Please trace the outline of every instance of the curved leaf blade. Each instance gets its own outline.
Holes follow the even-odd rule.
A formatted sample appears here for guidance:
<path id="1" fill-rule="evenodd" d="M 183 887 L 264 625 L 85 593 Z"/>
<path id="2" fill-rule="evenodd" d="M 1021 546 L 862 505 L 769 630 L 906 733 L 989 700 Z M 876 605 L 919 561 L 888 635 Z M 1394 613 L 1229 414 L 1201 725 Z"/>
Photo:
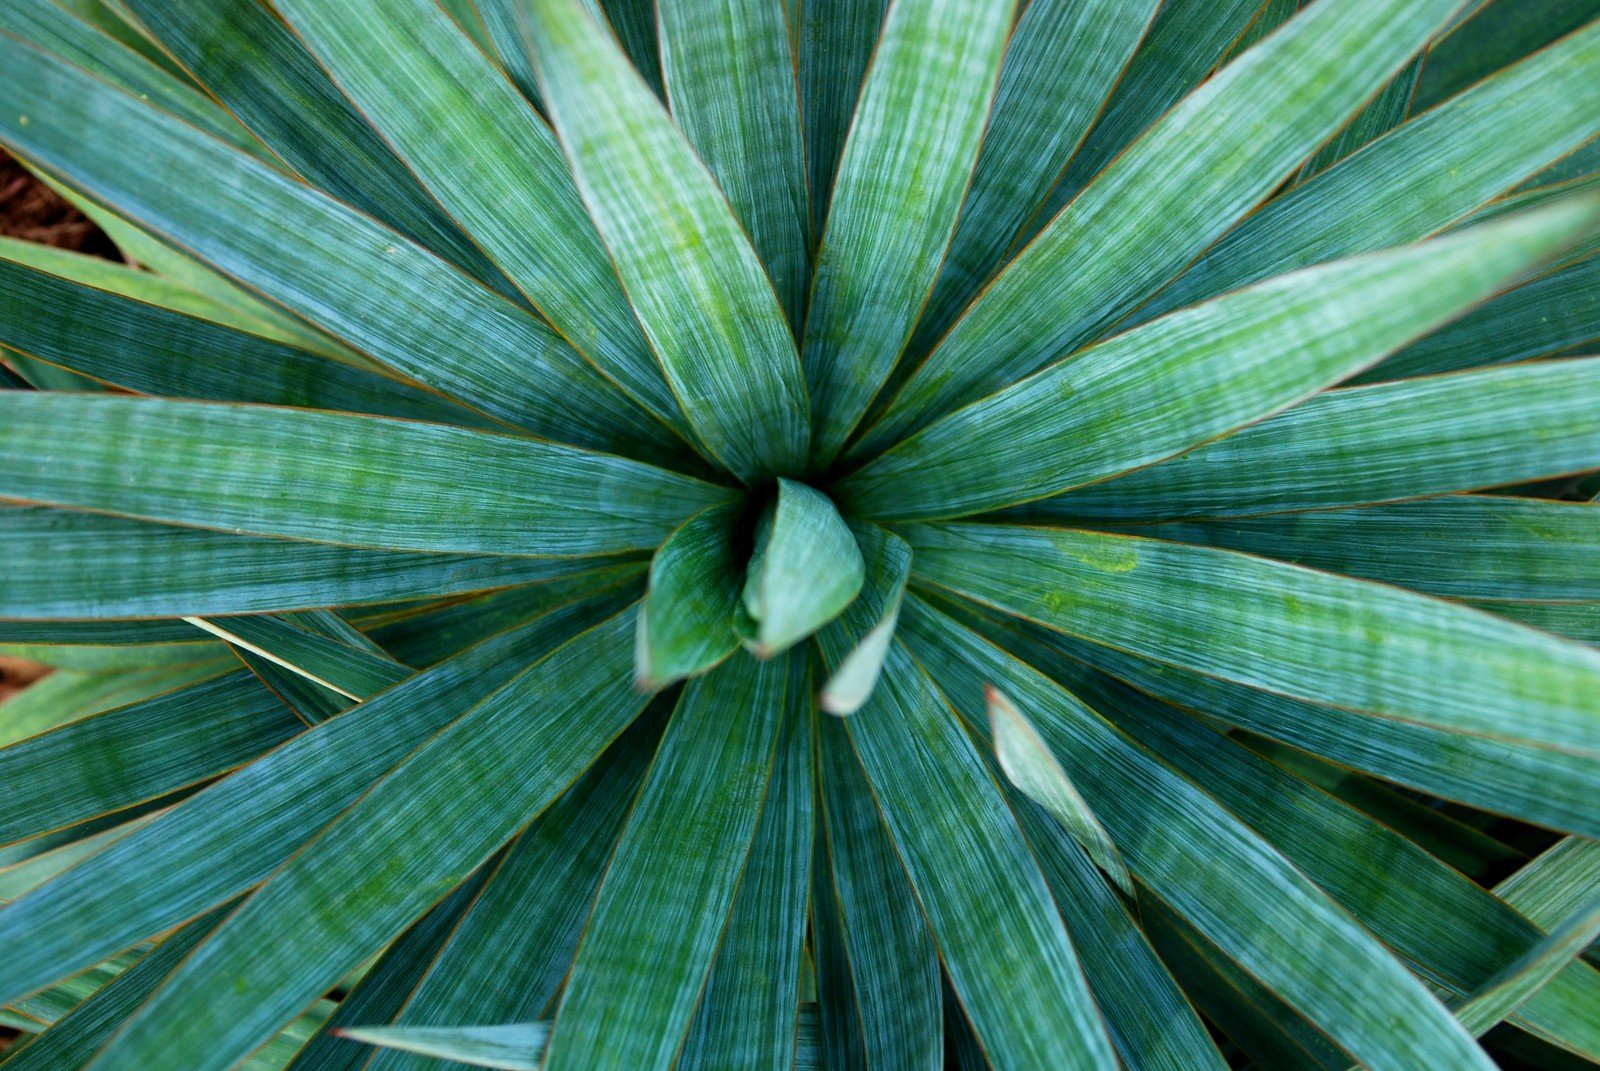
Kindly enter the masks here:
<path id="1" fill-rule="evenodd" d="M 584 208 L 552 131 L 452 19 L 431 0 L 385 0 L 357 5 L 311 0 L 285 0 L 276 5 L 301 39 L 419 179 L 523 295 L 568 342 L 657 419 L 682 432 L 684 421 L 626 301 L 607 254 Z"/>
<path id="2" fill-rule="evenodd" d="M 1446 494 L 1548 478 L 1600 467 L 1600 412 L 1587 402 L 1600 390 L 1600 358 L 1529 363 L 1329 391 L 1287 412 L 1164 463 L 1019 509 L 1017 514 L 1033 518 L 1091 517 L 1162 520 L 1198 516 L 1234 516 L 1341 507 Z"/>
<path id="3" fill-rule="evenodd" d="M 1493 1065 L 1427 990 L 1378 941 L 1339 908 L 1321 890 L 1228 811 L 1125 736 L 1043 674 L 910 599 L 905 619 L 908 642 L 937 668 L 941 687 L 975 727 L 981 723 L 982 686 L 991 681 L 1025 702 L 1055 755 L 1113 834 L 1130 868 L 1154 893 L 1376 1071 L 1416 1071 L 1443 1066 L 1489 1070 Z M 1329 973 L 1322 958 L 1303 955 L 1308 941 L 1338 957 L 1342 969 Z"/>
<path id="4" fill-rule="evenodd" d="M 742 597 L 743 609 L 754 624 L 749 642 L 759 657 L 769 657 L 788 648 L 837 617 L 854 600 L 865 582 L 865 564 L 853 534 L 828 496 L 794 480 L 779 479 L 777 496 L 758 525 L 755 549 L 749 561 Z"/>
<path id="5" fill-rule="evenodd" d="M 1592 566 L 1600 552 L 1600 511 L 1592 504 L 1485 495 L 1455 495 L 1417 501 L 1249 518 L 1142 526 L 1141 534 L 1238 550 L 1341 574 L 1366 578 L 1445 597 L 1495 601 L 1600 601 L 1600 580 Z"/>
<path id="6" fill-rule="evenodd" d="M 275 155 L 309 183 L 386 223 L 458 265 L 493 289 L 514 293 L 499 272 L 428 195 L 395 152 L 367 122 L 271 6 L 251 0 L 121 0 L 141 26 Z"/>
<path id="7" fill-rule="evenodd" d="M 796 702 L 778 749 L 761 817 L 723 938 L 683 1049 L 674 1067 L 689 1071 L 735 1068 L 751 1071 L 788 1071 L 795 1065 L 814 830 L 813 750 L 809 712 Z"/>
<path id="8" fill-rule="evenodd" d="M 441 426 L 289 409 L 88 395 L 9 392 L 0 396 L 0 496 L 239 532 L 407 550 L 576 555 L 649 548 L 685 517 L 726 497 L 727 491 L 636 462 L 547 443 Z"/>
<path id="9" fill-rule="evenodd" d="M 863 557 L 866 575 L 861 593 L 837 619 L 824 628 L 837 633 L 836 642 L 846 651 L 835 670 L 829 675 L 817 700 L 826 713 L 844 716 L 854 713 L 866 702 L 875 687 L 890 646 L 912 564 L 910 546 L 888 530 L 872 524 L 857 524 L 851 527 Z"/>
<path id="10" fill-rule="evenodd" d="M 51 623 L 93 618 L 103 622 L 92 635 L 80 631 L 84 642 L 116 642 L 116 636 L 150 625 L 109 619 L 167 618 L 257 613 L 452 595 L 541 581 L 603 567 L 601 562 L 577 559 L 396 553 L 153 524 L 69 510 L 0 506 L 0 537 L 6 548 L 6 584 L 0 588 L 0 629 L 12 640 L 23 628 L 32 639 L 51 643 Z"/>
<path id="11" fill-rule="evenodd" d="M 634 1067 L 646 1071 L 669 1068 L 682 1045 L 726 926 L 756 832 L 786 719 L 795 717 L 802 677 L 800 661 L 791 658 L 765 665 L 741 658 L 686 686 L 602 884 L 558 1009 L 544 1066 L 549 1069 Z"/>
<path id="12" fill-rule="evenodd" d="M 503 860 L 395 1019 L 399 1026 L 447 1027 L 471 1020 L 525 1023 L 549 1017 L 571 964 L 597 889 L 658 744 L 669 704 L 658 698 L 595 767 L 544 813 L 507 850 Z M 437 1066 L 427 1058 L 390 1050 L 360 1064 L 364 1071 L 431 1071 Z M 506 941 L 507 932 L 521 935 L 518 941 Z"/>
<path id="13" fill-rule="evenodd" d="M 1392 353 L 1600 229 L 1600 199 L 1582 198 L 1414 246 L 1342 261 L 1277 278 L 1170 315 L 1067 359 L 922 430 L 841 483 L 839 494 L 870 516 L 915 520 L 966 515 L 1046 496 L 1174 456 L 1301 400 Z"/>
<path id="14" fill-rule="evenodd" d="M 230 899 L 264 881 L 278 865 L 411 751 L 491 694 L 601 614 L 615 612 L 619 598 L 613 591 L 586 603 L 551 608 L 515 629 L 502 625 L 483 643 L 373 700 L 325 722 L 159 816 L 0 910 L 0 934 L 17 953 L 0 962 L 0 1001 L 8 1001 L 68 975 Z"/>
<path id="15" fill-rule="evenodd" d="M 825 467 L 842 447 L 907 342 L 939 270 L 976 163 L 1017 0 L 898 0 L 890 5 L 862 86 L 835 180 L 828 217 L 818 253 L 804 335 L 804 365 L 814 407 L 812 458 Z"/>
<path id="16" fill-rule="evenodd" d="M 1459 5 L 1459 0 L 1321 0 L 1223 69 L 1150 128 L 1070 203 L 986 289 L 902 389 L 883 418 L 854 449 L 857 455 L 878 451 L 962 402 L 1004 386 L 1090 341 L 1176 273 L 1269 192 L 1411 56 Z M 1133 236 L 1115 243 L 1085 239 L 1088 235 Z M 1248 124 L 1231 119 L 1249 114 Z"/>
<path id="17" fill-rule="evenodd" d="M 1148 539 L 1075 530 L 971 525 L 907 528 L 921 579 L 1061 632 L 1265 690 L 1406 721 L 1588 754 L 1600 752 L 1600 653 L 1466 608 L 1388 587 L 1231 552 Z"/>
<path id="18" fill-rule="evenodd" d="M 1111 838 L 1049 750 L 1048 746 L 1025 716 L 1003 693 L 991 687 L 985 693 L 993 743 L 1000 768 L 1017 789 L 1051 814 L 1070 834 L 1103 872 L 1130 898 L 1135 896 L 1132 880 Z"/>
<path id="19" fill-rule="evenodd" d="M 1115 1068 L 1116 1059 L 1051 896 L 999 787 L 929 677 L 898 642 L 891 649 L 880 684 L 863 710 L 839 724 L 847 729 L 939 947 L 944 966 L 981 1043 L 1001 1067 Z M 824 659 L 834 665 L 844 652 L 823 638 Z"/>
<path id="20" fill-rule="evenodd" d="M 385 945 L 492 854 L 533 816 L 542 812 L 637 715 L 647 700 L 632 689 L 627 662 L 633 613 L 625 612 L 567 642 L 435 734 L 280 867 L 154 994 L 90 1066 L 95 1071 L 130 1071 L 161 1060 L 203 1071 L 224 1071 L 268 1038 L 303 1007 Z M 310 920 L 323 938 L 314 944 L 279 939 L 286 928 L 298 930 Z M 551 717 L 528 718 L 528 710 L 550 710 Z"/>
<path id="21" fill-rule="evenodd" d="M 809 427 L 805 385 L 794 343 L 777 297 L 754 250 L 714 180 L 612 38 L 577 0 L 531 0 L 526 12 L 541 90 L 585 203 L 615 263 L 624 288 L 693 429 L 713 456 L 747 483 L 803 467 Z"/>
<path id="22" fill-rule="evenodd" d="M 801 324 L 808 285 L 810 212 L 795 65 L 783 5 L 775 0 L 664 0 L 656 4 L 665 88 L 673 118 L 713 175 L 760 255 L 791 325 Z"/>
<path id="23" fill-rule="evenodd" d="M 953 238 L 909 349 L 910 357 L 922 357 L 996 270 L 1030 217 L 1039 211 L 1128 69 L 1129 61 L 1157 14 L 1158 0 L 1037 0 L 1027 3 L 1009 38 L 999 83 L 982 146 Z M 1227 19 L 1211 5 L 1210 26 Z"/>
<path id="24" fill-rule="evenodd" d="M 0 32 L 0 84 L 12 95 L 27 85 L 27 93 L 0 108 L 0 143 L 48 171 L 389 366 L 503 420 L 544 434 L 590 445 L 655 449 L 672 456 L 681 448 L 667 430 L 637 418 L 640 411 L 540 321 L 398 233 L 134 98 Z M 113 141 L 79 136 L 84 129 L 117 129 L 122 136 Z M 124 145 L 139 144 L 143 166 L 129 168 Z"/>
<path id="25" fill-rule="evenodd" d="M 874 800 L 872 789 L 842 727 L 824 718 L 815 725 L 819 798 L 828 867 L 818 875 L 817 894 L 840 925 L 837 969 L 848 973 L 851 1006 L 848 1011 L 861 1051 L 860 1065 L 872 1071 L 936 1071 L 945 1067 L 938 953 L 901 860 Z"/>
<path id="26" fill-rule="evenodd" d="M 1309 182 L 1277 198 L 1240 224 L 1188 271 L 1137 314 L 1141 320 L 1271 276 L 1322 262 L 1417 240 L 1450 225 L 1600 134 L 1600 25 L 1595 25 L 1516 65 L 1500 71 L 1474 89 L 1400 127 Z"/>
<path id="27" fill-rule="evenodd" d="M 717 665 L 738 648 L 740 640 L 733 626 L 739 607 L 742 572 L 734 530 L 742 509 L 736 505 L 715 506 L 691 517 L 670 534 L 651 559 L 649 591 L 639 617 L 635 674 L 642 687 L 659 688 L 674 680 L 697 675 Z"/>

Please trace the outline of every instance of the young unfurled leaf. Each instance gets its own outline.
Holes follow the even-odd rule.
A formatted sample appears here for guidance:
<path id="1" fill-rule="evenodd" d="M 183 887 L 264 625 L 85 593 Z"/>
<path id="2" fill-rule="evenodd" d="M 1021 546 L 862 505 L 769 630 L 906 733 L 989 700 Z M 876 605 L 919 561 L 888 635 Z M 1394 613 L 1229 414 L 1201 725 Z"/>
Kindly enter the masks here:
<path id="1" fill-rule="evenodd" d="M 695 515 L 673 532 L 657 551 L 651 563 L 649 593 L 640 613 L 636 643 L 636 675 L 641 688 L 659 688 L 674 680 L 705 672 L 737 649 L 739 638 L 733 627 L 742 581 L 735 528 L 740 510 L 735 506 L 718 506 Z"/>
<path id="2" fill-rule="evenodd" d="M 783 651 L 835 618 L 853 601 L 863 585 L 865 569 L 862 554 L 851 531 L 827 496 L 801 483 L 780 478 L 777 495 L 760 521 L 743 591 L 743 607 L 752 625 L 747 642 L 761 658 Z"/>
<path id="3" fill-rule="evenodd" d="M 1042 806 L 1068 830 L 1100 868 L 1130 899 L 1136 895 L 1131 878 L 1110 836 L 1079 793 L 1043 739 L 1021 711 L 997 689 L 990 685 L 984 690 L 998 764 L 1011 782 L 1026 795 Z"/>

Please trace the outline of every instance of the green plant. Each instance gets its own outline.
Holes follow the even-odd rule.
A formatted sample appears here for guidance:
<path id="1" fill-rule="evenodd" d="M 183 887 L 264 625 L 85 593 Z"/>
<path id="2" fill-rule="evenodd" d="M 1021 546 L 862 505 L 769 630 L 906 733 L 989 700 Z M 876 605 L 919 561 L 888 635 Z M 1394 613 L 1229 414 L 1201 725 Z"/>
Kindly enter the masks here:
<path id="1" fill-rule="evenodd" d="M 60 668 L 0 711 L 0 995 L 5 1023 L 33 1036 L 3 1060 L 8 1071 L 383 1067 L 706 1068 L 1489 1069 L 1495 1056 L 1541 1068 L 1600 1064 L 1600 975 L 1584 953 L 1600 923 L 1600 527 L 1600 408 L 1599 307 L 1600 26 L 1592 4 L 1369 0 L 329 0 L 8 0 L 0 9 L 0 144 L 84 205 L 132 264 L 0 241 L 0 498 L 0 644 Z"/>

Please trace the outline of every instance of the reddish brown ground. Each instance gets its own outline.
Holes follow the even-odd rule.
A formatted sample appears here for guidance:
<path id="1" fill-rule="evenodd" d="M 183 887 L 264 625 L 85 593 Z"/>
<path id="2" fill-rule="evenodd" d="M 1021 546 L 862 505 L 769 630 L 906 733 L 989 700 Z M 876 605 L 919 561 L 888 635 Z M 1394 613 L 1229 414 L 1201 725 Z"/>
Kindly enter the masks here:
<path id="1" fill-rule="evenodd" d="M 103 232 L 51 189 L 39 182 L 8 154 L 0 149 L 0 234 L 91 254 L 116 258 L 116 250 Z"/>

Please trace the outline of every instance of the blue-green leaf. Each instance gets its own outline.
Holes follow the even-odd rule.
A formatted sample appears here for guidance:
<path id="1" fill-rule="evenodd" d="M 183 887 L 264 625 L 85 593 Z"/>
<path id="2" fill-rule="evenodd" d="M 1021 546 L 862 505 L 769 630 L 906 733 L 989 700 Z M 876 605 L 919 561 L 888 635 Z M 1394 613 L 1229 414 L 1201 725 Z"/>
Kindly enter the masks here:
<path id="1" fill-rule="evenodd" d="M 696 434 L 714 458 L 747 482 L 803 467 L 809 432 L 809 404 L 794 342 L 777 297 L 755 251 L 710 173 L 611 37 L 577 0 L 531 0 L 526 11 L 542 93 L 582 194 L 637 315 Z"/>
<path id="2" fill-rule="evenodd" d="M 684 1042 L 695 1007 L 713 963 L 754 838 L 786 719 L 798 716 L 803 663 L 792 657 L 765 664 L 741 657 L 687 685 L 605 876 L 555 1018 L 555 1030 L 544 1060 L 548 1070 L 627 1067 L 647 1071 L 669 1068 Z"/>
<path id="3" fill-rule="evenodd" d="M 1017 0 L 896 0 L 889 7 L 846 139 L 818 255 L 804 337 L 804 363 L 814 405 L 813 462 L 824 468 L 841 449 L 905 345 L 937 275 L 976 163 Z"/>

